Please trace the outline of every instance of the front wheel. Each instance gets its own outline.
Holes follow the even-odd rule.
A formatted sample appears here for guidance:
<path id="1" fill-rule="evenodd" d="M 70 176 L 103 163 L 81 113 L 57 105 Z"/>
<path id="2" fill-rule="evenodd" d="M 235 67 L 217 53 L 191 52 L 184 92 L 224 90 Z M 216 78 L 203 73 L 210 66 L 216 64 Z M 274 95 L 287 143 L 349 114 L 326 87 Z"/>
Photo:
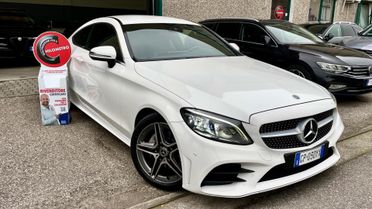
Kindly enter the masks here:
<path id="1" fill-rule="evenodd" d="M 169 190 L 173 190 L 181 188 L 182 178 L 181 161 L 176 141 L 168 124 L 157 114 L 151 114 L 140 121 L 136 127 L 133 136 L 131 144 L 131 153 L 133 162 L 137 170 L 144 179 L 151 184 L 161 189 Z"/>
<path id="2" fill-rule="evenodd" d="M 300 65 L 292 65 L 288 67 L 288 71 L 293 73 L 301 77 L 309 80 L 313 80 L 311 73 L 304 67 Z"/>

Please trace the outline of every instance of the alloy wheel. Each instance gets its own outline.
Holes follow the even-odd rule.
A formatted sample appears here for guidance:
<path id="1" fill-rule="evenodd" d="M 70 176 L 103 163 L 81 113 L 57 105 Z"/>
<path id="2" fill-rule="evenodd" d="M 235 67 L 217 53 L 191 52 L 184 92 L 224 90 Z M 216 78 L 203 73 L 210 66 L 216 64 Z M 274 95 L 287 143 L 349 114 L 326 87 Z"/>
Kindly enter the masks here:
<path id="1" fill-rule="evenodd" d="M 180 181 L 182 177 L 181 163 L 178 148 L 174 137 L 169 127 L 166 123 L 162 122 L 155 122 L 157 123 L 152 123 L 145 127 L 140 133 L 137 139 L 136 148 L 136 155 L 140 166 L 144 172 L 154 183 L 167 184 L 172 184 Z"/>

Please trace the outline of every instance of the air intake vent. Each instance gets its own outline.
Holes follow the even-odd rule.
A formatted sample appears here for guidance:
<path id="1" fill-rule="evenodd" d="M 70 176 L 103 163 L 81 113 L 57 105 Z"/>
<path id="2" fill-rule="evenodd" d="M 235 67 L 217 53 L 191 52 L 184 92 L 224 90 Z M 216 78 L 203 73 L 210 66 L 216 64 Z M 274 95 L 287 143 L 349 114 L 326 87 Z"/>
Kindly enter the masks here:
<path id="1" fill-rule="evenodd" d="M 201 186 L 214 185 L 223 185 L 230 184 L 236 182 L 244 182 L 246 181 L 238 177 L 239 173 L 249 173 L 253 172 L 253 171 L 241 168 L 241 165 L 237 163 L 232 163 L 234 164 L 227 164 L 221 165 L 213 169 L 205 178 L 201 184 Z"/>

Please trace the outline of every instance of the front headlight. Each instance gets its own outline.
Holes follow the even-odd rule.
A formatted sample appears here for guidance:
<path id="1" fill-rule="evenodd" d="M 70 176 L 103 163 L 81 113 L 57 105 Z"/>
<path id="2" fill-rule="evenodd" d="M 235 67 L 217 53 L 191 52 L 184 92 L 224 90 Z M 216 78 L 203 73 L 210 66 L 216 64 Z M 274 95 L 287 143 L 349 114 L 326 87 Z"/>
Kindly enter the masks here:
<path id="1" fill-rule="evenodd" d="M 181 109 L 181 114 L 183 118 L 186 123 L 193 131 L 202 136 L 212 140 L 233 144 L 246 145 L 252 144 L 253 142 L 245 131 L 243 127 L 242 122 L 229 118 L 215 114 L 200 110 L 192 109 Z"/>
<path id="2" fill-rule="evenodd" d="M 317 62 L 317 63 L 321 69 L 326 71 L 339 74 L 344 73 L 351 70 L 351 66 L 341 65 L 327 63 L 321 62 Z"/>

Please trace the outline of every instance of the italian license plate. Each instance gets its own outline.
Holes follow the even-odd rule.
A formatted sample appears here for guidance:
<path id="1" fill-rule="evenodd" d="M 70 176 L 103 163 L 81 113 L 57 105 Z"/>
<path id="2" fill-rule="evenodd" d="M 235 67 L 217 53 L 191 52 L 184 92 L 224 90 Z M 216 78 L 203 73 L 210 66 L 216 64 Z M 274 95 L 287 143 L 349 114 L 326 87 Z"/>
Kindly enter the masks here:
<path id="1" fill-rule="evenodd" d="M 371 79 L 367 82 L 367 86 L 372 86 L 372 79 Z"/>
<path id="2" fill-rule="evenodd" d="M 315 148 L 313 149 L 300 152 L 297 152 L 295 155 L 294 163 L 294 167 L 298 167 L 302 165 L 310 163 L 319 159 L 323 158 L 325 154 L 325 145 L 324 145 Z"/>

